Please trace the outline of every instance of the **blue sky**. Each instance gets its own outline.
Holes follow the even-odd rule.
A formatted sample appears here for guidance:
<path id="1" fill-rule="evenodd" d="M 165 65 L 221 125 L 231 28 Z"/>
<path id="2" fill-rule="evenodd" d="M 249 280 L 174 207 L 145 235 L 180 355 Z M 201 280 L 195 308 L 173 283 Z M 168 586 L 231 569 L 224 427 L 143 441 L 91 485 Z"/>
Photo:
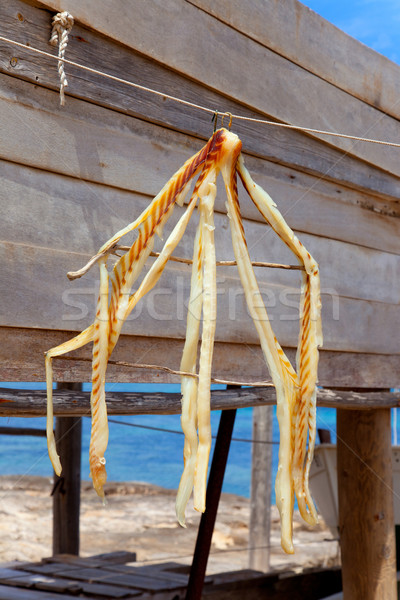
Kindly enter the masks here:
<path id="1" fill-rule="evenodd" d="M 300 0 L 304 4 L 347 33 L 400 65 L 400 0 Z"/>

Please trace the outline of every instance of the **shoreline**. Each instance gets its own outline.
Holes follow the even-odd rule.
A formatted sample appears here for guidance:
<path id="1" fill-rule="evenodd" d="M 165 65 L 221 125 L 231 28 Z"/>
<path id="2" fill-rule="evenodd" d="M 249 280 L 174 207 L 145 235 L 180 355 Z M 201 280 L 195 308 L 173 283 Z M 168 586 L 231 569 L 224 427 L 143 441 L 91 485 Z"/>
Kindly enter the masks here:
<path id="1" fill-rule="evenodd" d="M 187 564 L 191 563 L 200 516 L 189 504 L 187 510 L 187 528 L 181 528 L 175 519 L 175 499 L 176 491 L 141 482 L 107 482 L 106 489 L 107 504 L 103 506 L 93 489 L 90 481 L 83 481 L 81 487 L 80 554 L 85 556 L 121 550 L 137 552 L 137 563 L 160 562 L 170 560 Z M 52 554 L 52 478 L 37 476 L 0 476 L 1 519 L 0 562 L 21 561 L 37 561 Z M 248 568 L 248 528 L 250 513 L 250 499 L 228 493 L 222 493 L 212 543 L 207 573 L 211 573 Z M 288 556 L 280 549 L 280 532 L 278 510 L 272 505 L 271 514 L 270 564 L 272 569 L 294 570 L 299 571 L 314 566 L 331 566 L 338 563 L 338 545 L 331 532 L 322 522 L 314 528 L 305 525 L 296 510 L 294 517 L 295 554 Z"/>

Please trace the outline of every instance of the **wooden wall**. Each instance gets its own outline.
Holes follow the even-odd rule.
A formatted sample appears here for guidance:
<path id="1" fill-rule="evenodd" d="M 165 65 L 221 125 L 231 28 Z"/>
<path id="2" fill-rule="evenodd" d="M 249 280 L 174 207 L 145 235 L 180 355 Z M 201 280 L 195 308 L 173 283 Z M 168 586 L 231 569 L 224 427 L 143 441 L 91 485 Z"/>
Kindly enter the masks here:
<path id="1" fill-rule="evenodd" d="M 0 41 L 0 162 L 2 217 L 0 221 L 1 282 L 0 375 L 1 380 L 43 380 L 43 352 L 88 325 L 93 318 L 97 272 L 69 283 L 65 272 L 78 269 L 115 231 L 134 219 L 180 165 L 204 144 L 212 132 L 211 115 L 66 65 L 68 80 L 66 107 L 59 106 L 56 62 Z M 209 0 L 176 0 L 144 2 L 56 0 L 37 3 L 12 0 L 0 6 L 3 35 L 47 51 L 53 13 L 69 9 L 76 19 L 66 52 L 69 59 L 221 111 L 381 139 L 400 140 L 400 68 L 341 32 L 295 0 L 233 0 L 229 3 Z M 320 384 L 328 386 L 361 387 L 390 387 L 399 383 L 400 293 L 399 225 L 400 207 L 400 150 L 235 120 L 231 128 L 242 139 L 246 162 L 255 180 L 269 192 L 293 229 L 321 265 L 324 347 L 321 355 Z M 189 292 L 190 267 L 172 264 L 156 289 L 127 323 L 114 358 L 178 367 L 185 328 L 185 301 Z M 254 328 L 248 315 L 235 268 L 219 269 L 218 323 L 214 373 L 252 380 L 267 376 Z M 299 273 L 259 269 L 257 274 L 278 338 L 293 356 L 298 334 L 297 302 L 299 286 Z M 267 228 L 245 195 L 241 204 L 253 260 L 293 262 L 291 254 Z M 217 200 L 216 237 L 218 259 L 233 258 L 221 182 Z M 171 375 L 110 366 L 110 381 L 171 381 Z M 88 380 L 88 363 L 60 359 L 54 366 L 57 380 Z M 175 253 L 190 258 L 195 221 Z M 88 358 L 91 349 L 83 349 L 77 355 Z"/>

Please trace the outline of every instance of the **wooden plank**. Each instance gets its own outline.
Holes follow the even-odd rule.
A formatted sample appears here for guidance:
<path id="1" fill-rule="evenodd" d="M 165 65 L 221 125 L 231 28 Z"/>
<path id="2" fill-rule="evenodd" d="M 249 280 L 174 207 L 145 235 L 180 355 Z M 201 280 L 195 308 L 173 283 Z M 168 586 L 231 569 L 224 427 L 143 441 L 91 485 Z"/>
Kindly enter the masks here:
<path id="1" fill-rule="evenodd" d="M 167 579 L 174 582 L 181 587 L 186 587 L 190 570 L 190 565 L 182 565 L 181 563 L 167 562 L 165 563 L 138 566 L 116 565 L 109 567 L 104 567 L 105 569 L 119 572 L 145 575 L 158 579 Z M 213 579 L 213 575 L 205 576 L 205 582 L 211 582 Z"/>
<path id="2" fill-rule="evenodd" d="M 81 469 L 82 427 L 81 417 L 58 417 L 56 421 L 55 435 L 59 456 L 64 468 L 60 477 L 54 474 L 53 502 L 53 554 L 67 553 L 79 555 L 80 539 L 80 515 Z M 75 391 L 80 391 L 82 387 L 79 383 L 59 383 L 57 388 L 70 390 L 72 397 Z"/>
<path id="3" fill-rule="evenodd" d="M 9 568 L 0 568 L 0 583 L 2 583 L 11 579 L 15 579 L 19 578 L 24 577 L 26 576 L 26 572 L 22 571 L 24 570 Z"/>
<path id="4" fill-rule="evenodd" d="M 90 556 L 89 557 L 85 557 L 74 554 L 64 553 L 59 554 L 54 554 L 49 557 L 44 557 L 41 564 L 48 565 L 56 570 L 69 570 L 74 571 L 77 567 L 81 568 L 85 568 L 90 567 L 96 568 L 102 565 L 102 560 L 94 559 Z"/>
<path id="5" fill-rule="evenodd" d="M 393 507 L 390 412 L 387 408 L 366 412 L 354 411 L 337 411 L 338 453 L 339 526 L 340 532 L 344 597 L 356 600 L 377 600 L 383 598 L 390 600 L 397 598 L 396 572 L 396 561 Z"/>
<path id="6" fill-rule="evenodd" d="M 92 583 L 80 582 L 86 598 L 86 594 L 91 594 L 96 597 L 114 599 L 120 598 L 124 598 L 128 599 L 142 595 L 142 590 L 135 590 L 132 588 L 124 588 L 102 583 Z"/>
<path id="7" fill-rule="evenodd" d="M 126 186 L 125 179 L 131 180 L 136 170 L 132 162 L 132 131 L 152 128 L 149 124 L 132 122 L 115 97 L 128 92 L 118 92 L 115 82 L 111 82 L 113 101 L 107 105 L 117 109 L 118 113 L 71 98 L 63 109 L 61 122 L 56 93 L 20 80 L 1 74 L 0 105 L 2 117 L 1 126 L 6 142 L 0 150 L 0 157 L 25 164 L 122 187 Z M 370 190 L 381 198 L 398 199 L 398 177 L 388 173 L 386 160 L 379 169 L 371 159 L 368 164 L 347 154 L 344 161 L 343 152 L 299 132 L 278 130 L 274 127 L 246 123 L 235 126 L 235 130 L 242 138 L 244 151 L 335 181 L 360 190 Z M 156 145 L 173 136 L 172 128 L 206 140 L 211 134 L 210 114 L 184 110 L 171 101 L 164 104 L 159 97 L 156 102 L 152 95 L 146 94 L 156 104 L 152 110 L 137 111 L 131 110 L 129 114 L 151 120 L 164 126 L 164 130 L 156 140 Z M 139 66 L 140 72 L 151 73 L 151 80 L 168 81 L 173 93 L 182 88 L 181 81 L 173 81 L 173 72 L 164 69 L 164 74 L 154 73 L 154 63 Z M 185 95 L 196 101 L 209 102 L 212 107 L 221 105 L 220 97 L 205 98 L 204 86 L 199 85 Z M 143 104 L 136 93 L 129 90 L 129 106 L 139 107 Z M 247 110 L 223 100 L 224 109 L 243 113 Z M 34 138 L 37 151 L 34 155 L 28 152 L 30 137 Z M 119 64 L 121 47 L 117 46 L 118 50 L 112 63 Z M 12 57 L 9 47 L 5 52 L 7 68 Z M 126 69 L 136 62 L 136 57 L 128 56 Z M 102 81 L 100 97 L 102 104 L 106 95 Z M 73 89 L 73 70 L 69 76 L 69 90 Z M 79 87 L 85 81 L 79 72 Z M 45 72 L 53 72 L 50 65 L 45 67 Z M 135 160 L 140 160 L 140 152 L 135 152 Z M 36 76 L 38 67 L 35 63 L 33 70 Z M 118 137 L 117 128 L 124 132 Z M 87 97 L 82 90 L 79 96 Z M 104 52 L 104 40 L 100 43 Z M 114 137 L 120 138 L 117 145 Z M 8 136 L 9 130 L 13 137 Z"/>
<path id="8" fill-rule="evenodd" d="M 60 595 L 36 590 L 20 589 L 4 585 L 0 585 L 0 600 L 60 600 Z M 74 596 L 67 594 L 63 594 L 62 598 L 66 600 L 76 600 L 76 596 Z M 86 600 L 94 600 L 94 598 L 86 597 Z"/>
<path id="9" fill-rule="evenodd" d="M 343 186 L 339 181 L 337 186 L 328 180 L 314 177 L 256 157 L 245 155 L 246 164 L 255 181 L 267 191 L 277 204 L 279 209 L 292 228 L 300 232 L 307 232 L 334 239 L 338 239 L 367 247 L 398 253 L 399 245 L 396 235 L 398 228 L 398 218 L 394 218 L 392 211 L 396 204 L 392 202 L 383 203 L 377 201 L 376 197 L 355 191 Z M 251 202 L 241 202 L 243 216 L 252 220 L 263 220 Z M 384 243 L 385 233 L 390 237 Z M 217 206 L 222 212 L 222 206 Z"/>
<path id="10" fill-rule="evenodd" d="M 62 579 L 58 579 L 44 575 L 38 574 L 31 574 L 27 575 L 26 572 L 24 577 L 4 579 L 3 584 L 10 585 L 17 587 L 25 587 L 57 593 L 64 593 L 69 592 L 72 594 L 76 594 L 82 591 L 82 587 L 79 583 L 72 581 L 67 581 Z"/>
<path id="11" fill-rule="evenodd" d="M 3 311 L 0 317 L 0 324 L 4 326 L 64 329 L 81 332 L 92 321 L 98 290 L 97 273 L 93 272 L 79 282 L 69 282 L 65 275 L 78 256 L 60 252 L 51 252 L 45 249 L 7 243 L 0 244 L 3 268 Z M 400 321 L 398 317 L 398 305 L 340 296 L 335 288 L 340 282 L 339 276 L 331 287 L 322 288 L 322 314 L 324 334 L 324 346 L 325 350 L 386 353 L 398 353 L 397 337 L 400 333 Z M 159 336 L 182 339 L 185 335 L 186 319 L 186 306 L 190 285 L 190 266 L 171 263 L 160 282 L 138 305 L 124 324 L 124 333 L 142 336 Z M 237 275 L 230 274 L 236 270 L 231 269 L 228 274 L 221 274 L 218 278 L 218 312 L 216 339 L 222 342 L 258 344 L 258 335 L 249 316 Z M 278 275 L 280 282 L 269 285 L 260 283 L 260 289 L 276 334 L 282 345 L 293 347 L 297 346 L 299 288 L 283 284 L 283 280 L 293 276 L 292 272 Z M 353 272 L 356 282 L 362 282 L 354 268 Z M 75 264 L 80 265 L 85 263 L 83 255 Z M 366 286 L 373 292 L 373 286 L 367 280 Z M 337 264 L 332 256 L 332 264 Z M 385 269 L 390 273 L 395 269 Z"/>
<path id="12" fill-rule="evenodd" d="M 125 572 L 135 572 L 155 578 L 168 579 L 176 583 L 177 586 L 186 587 L 188 579 L 188 575 L 181 573 L 169 571 L 163 564 L 156 565 L 152 565 L 138 566 L 133 567 L 125 566 L 124 569 Z M 118 570 L 123 568 L 122 566 L 118 566 Z M 105 569 L 109 569 L 111 567 L 105 567 Z"/>
<path id="13" fill-rule="evenodd" d="M 57 571 L 62 570 L 66 571 L 69 567 L 71 571 L 75 569 L 75 565 L 68 565 L 56 562 L 41 562 L 39 563 L 26 563 L 20 568 L 23 570 L 32 573 L 47 575 L 55 577 L 57 576 Z M 45 561 L 48 559 L 42 559 Z"/>
<path id="14" fill-rule="evenodd" d="M 0 428 L 0 435 L 23 436 L 42 437 L 46 437 L 46 429 L 29 428 L 11 427 L 5 426 Z"/>
<path id="15" fill-rule="evenodd" d="M 184 75 L 214 90 L 224 90 L 224 94 L 279 120 L 310 127 L 366 136 L 366 134 L 379 139 L 392 139 L 397 126 L 396 121 L 339 89 L 251 39 L 240 31 L 235 30 L 189 3 L 175 0 L 155 6 L 149 2 L 144 9 L 140 0 L 130 3 L 129 13 L 113 3 L 112 9 L 104 0 L 100 6 L 92 0 L 83 8 L 78 0 L 68 0 L 64 9 L 70 11 L 78 21 L 109 36 Z M 400 173 L 397 158 L 390 149 L 379 149 L 367 144 L 354 144 L 349 140 L 332 139 L 330 143 L 394 173 Z M 45 5 L 53 8 L 59 4 L 59 0 L 46 0 Z M 154 45 L 154 31 L 160 32 Z M 135 22 L 134 36 L 130 23 Z M 299 98 L 305 98 L 309 101 L 299 103 Z M 268 16 L 263 20 L 268 26 Z"/>
<path id="16" fill-rule="evenodd" d="M 72 333 L 64 331 L 53 331 L 46 329 L 25 329 L 0 327 L 0 380 L 5 381 L 45 381 L 44 352 L 70 339 Z M 385 388 L 397 386 L 400 363 L 399 355 L 386 355 L 345 352 L 332 352 L 324 350 L 320 353 L 319 368 L 319 382 L 321 386 L 360 388 Z M 259 346 L 250 344 L 233 344 L 217 342 L 214 348 L 213 375 L 236 381 L 239 373 L 244 373 L 247 382 L 269 380 L 269 375 Z M 136 361 L 165 366 L 175 369 L 179 368 L 183 346 L 183 340 L 122 335 L 111 359 L 117 361 Z M 85 361 L 67 360 L 67 357 L 55 360 L 53 366 L 55 381 L 91 381 L 91 347 L 88 346 L 72 354 L 69 358 L 80 357 Z M 162 371 L 143 369 L 136 369 L 126 366 L 110 364 L 107 371 L 107 382 L 122 382 L 173 383 L 180 382 L 178 377 Z M 291 361 L 295 361 L 295 352 L 289 348 L 284 348 Z"/>
<path id="17" fill-rule="evenodd" d="M 252 446 L 251 481 L 250 504 L 249 547 L 249 568 L 259 571 L 266 572 L 270 569 L 270 544 L 271 514 L 271 484 L 272 462 L 272 445 L 265 442 L 272 440 L 272 431 L 273 415 L 271 407 L 260 406 L 253 408 L 253 417 L 252 438 L 255 442 Z"/>
<path id="18" fill-rule="evenodd" d="M 45 211 L 39 197 L 37 201 L 40 207 L 35 214 L 35 219 L 16 219 L 16 212 L 7 210 L 3 226 L 0 232 L 2 239 L 10 238 L 10 230 L 19 241 L 18 262 L 35 260 L 29 244 L 40 245 L 39 252 L 46 252 L 42 246 L 52 245 L 51 260 L 55 264 L 54 251 L 62 253 L 66 249 L 70 250 L 67 264 L 53 277 L 57 277 L 66 295 L 70 296 L 72 301 L 81 282 L 72 284 L 68 283 L 65 277 L 65 271 L 69 268 L 73 269 L 80 267 L 103 241 L 148 204 L 148 200 L 139 199 L 139 205 L 133 209 L 116 223 L 114 218 L 114 230 L 108 224 L 104 233 L 100 230 L 101 208 L 96 216 L 91 230 L 85 213 L 89 214 L 89 206 L 82 204 L 83 211 L 77 204 L 78 198 L 69 203 L 70 208 L 64 207 L 68 202 L 62 203 L 65 219 L 60 219 L 61 206 L 54 202 L 50 210 L 50 190 L 46 205 L 49 209 L 49 221 L 48 233 L 41 230 Z M 392 254 L 374 251 L 313 236 L 300 234 L 304 243 L 319 260 L 323 281 L 327 287 L 341 295 L 375 300 L 397 304 L 400 296 L 400 258 Z M 255 260 L 267 259 L 274 261 L 293 261 L 292 255 L 266 225 L 250 222 L 247 225 L 248 238 L 259 241 L 252 244 L 252 255 Z M 217 237 L 217 249 L 220 258 L 232 258 L 230 235 L 226 230 L 226 217 L 216 214 L 216 224 L 221 233 Z M 272 283 L 293 283 L 299 278 L 292 274 L 276 270 L 272 271 L 263 269 L 258 271 L 258 275 Z M 190 257 L 195 220 L 189 224 L 187 233 L 179 248 L 179 253 Z M 21 214 L 30 214 L 24 203 L 15 202 L 15 209 Z M 2 247 L 9 261 L 16 252 L 8 244 Z M 47 258 L 37 256 L 36 260 L 41 263 L 40 268 L 48 262 Z M 236 269 L 232 268 L 218 271 L 229 274 L 236 274 Z M 15 219 L 22 222 L 15 233 L 13 225 Z M 188 273 L 189 267 L 181 267 L 181 273 Z M 28 306 L 30 305 L 29 297 L 22 291 Z M 25 195 L 31 203 L 31 195 L 25 189 Z M 166 233 L 172 228 L 172 223 L 166 227 Z M 160 241 L 156 243 L 159 250 L 162 245 Z M 78 248 L 86 254 L 75 252 Z M 177 212 L 174 223 L 180 211 L 177 206 Z M 15 267 L 11 264 L 8 268 L 12 270 Z M 76 191 L 72 187 L 71 196 Z M 102 221 L 109 223 L 108 217 Z M 56 189 L 56 181 L 52 186 Z"/>
<path id="19" fill-rule="evenodd" d="M 133 591 L 140 590 L 145 590 L 150 592 L 174 590 L 178 587 L 175 582 L 165 579 L 153 579 L 144 575 L 120 573 L 105 572 L 101 569 L 87 568 L 82 568 L 73 573 L 67 571 L 65 575 L 67 578 L 71 577 L 79 581 L 84 581 L 90 583 L 98 583 L 112 585 L 125 588 L 133 588 Z M 61 571 L 57 573 L 60 578 L 64 577 L 64 573 Z"/>
<path id="20" fill-rule="evenodd" d="M 62 192 L 74 200 L 55 200 L 52 194 L 66 183 L 65 178 L 60 182 L 51 175 L 52 187 L 44 198 L 40 192 L 37 198 L 31 193 L 31 187 L 17 186 L 18 198 L 26 197 L 26 201 L 17 200 L 12 202 L 13 195 L 7 197 L 13 208 L 6 210 L 4 222 L 0 229 L 0 239 L 7 243 L 0 248 L 11 264 L 7 267 L 14 272 L 13 259 L 19 262 L 37 260 L 44 271 L 49 271 L 47 266 L 50 261 L 55 266 L 54 251 L 58 254 L 68 253 L 64 260 L 71 266 L 60 267 L 60 272 L 49 276 L 58 278 L 66 294 L 75 294 L 74 289 L 87 281 L 86 277 L 77 283 L 67 285 L 65 270 L 77 270 L 112 235 L 142 211 L 149 204 L 149 199 L 136 196 L 123 199 L 126 207 L 120 217 L 116 219 L 117 206 L 112 205 L 112 209 L 104 214 L 103 203 L 99 203 L 96 198 L 87 198 L 85 185 L 79 185 L 84 193 L 83 197 L 75 196 L 76 186 Z M 329 289 L 342 296 L 398 304 L 400 300 L 400 256 L 329 239 L 325 239 L 319 235 L 299 233 L 302 242 L 319 262 L 324 289 Z M 293 255 L 265 223 L 245 221 L 245 227 L 248 239 L 252 240 L 250 249 L 253 260 L 265 260 L 290 263 L 296 262 Z M 226 214 L 215 214 L 217 254 L 220 259 L 232 259 L 233 255 L 230 232 L 227 228 Z M 297 285 L 299 274 L 280 270 L 261 269 L 256 272 L 260 281 L 266 280 L 271 284 Z M 185 257 L 191 257 L 197 217 L 194 217 L 189 224 L 185 235 L 176 252 Z M 183 211 L 177 206 L 175 213 L 164 229 L 164 240 Z M 219 269 L 219 273 L 238 278 L 236 268 Z M 36 251 L 45 252 L 46 247 L 50 249 L 51 259 L 35 255 Z M 186 275 L 190 268 L 174 265 L 174 269 Z M 156 239 L 156 249 L 161 250 L 163 241 Z M 344 209 L 341 217 L 347 221 L 350 216 Z M 368 232 L 373 240 L 373 226 L 372 222 Z M 49 224 L 43 232 L 43 219 Z M 19 243 L 16 251 L 9 245 Z M 249 205 L 249 201 L 244 197 L 243 206 Z M 379 231 L 384 238 L 384 228 Z M 395 248 L 400 251 L 398 240 Z M 13 176 L 19 177 L 18 170 Z M 220 193 L 224 194 L 221 184 Z M 27 215 L 23 219 L 18 215 Z"/>
<path id="21" fill-rule="evenodd" d="M 71 579 L 50 576 L 43 573 L 38 573 L 36 568 L 35 574 L 27 575 L 23 578 L 17 580 L 21 583 L 17 583 L 11 585 L 25 585 L 28 587 L 34 587 L 34 589 L 60 593 L 70 592 L 76 594 L 80 593 L 91 594 L 102 597 L 113 598 L 123 598 L 138 595 L 142 592 L 131 589 L 108 585 L 103 583 L 97 584 L 88 583 L 84 581 L 77 581 L 73 579 L 74 572 L 70 570 L 66 570 L 71 574 Z"/>
<path id="22" fill-rule="evenodd" d="M 87 262 L 91 255 L 55 248 L 47 248 L 0 240 L 0 254 L 3 266 L 2 276 L 5 287 L 4 306 L 0 319 L 3 326 L 25 326 L 42 327 L 46 324 L 56 329 L 79 330 L 90 319 L 96 302 L 98 273 L 97 267 L 79 281 L 70 282 L 65 275 L 70 270 L 76 270 Z M 400 256 L 359 247 L 349 244 L 303 234 L 300 238 L 306 247 L 318 260 L 321 272 L 323 305 L 326 331 L 329 332 L 329 322 L 338 320 L 344 316 L 350 298 L 397 306 L 400 299 Z M 183 319 L 186 312 L 186 303 L 190 289 L 190 266 L 169 262 L 157 286 L 140 302 L 125 326 L 131 333 L 133 320 L 137 328 L 150 319 L 163 320 L 166 330 L 174 325 L 170 321 Z M 300 296 L 300 273 L 279 269 L 256 268 L 256 275 L 272 321 L 297 320 L 295 316 Z M 290 263 L 297 263 L 293 255 L 267 226 L 255 223 L 247 223 L 247 239 L 251 240 L 250 249 L 252 260 Z M 247 309 L 244 304 L 242 288 L 236 267 L 217 267 L 217 280 L 220 314 L 226 314 L 230 321 L 244 319 Z M 234 260 L 230 236 L 226 228 L 226 216 L 215 215 L 217 257 L 223 260 Z M 198 220 L 194 218 L 175 254 L 187 258 L 192 254 L 193 235 Z M 147 272 L 154 259 L 149 258 L 143 272 Z M 155 250 L 161 251 L 162 242 L 156 239 Z M 159 311 L 158 304 L 163 297 L 163 310 Z M 164 235 L 168 234 L 172 223 L 165 228 Z M 40 301 L 42 309 L 38 314 L 37 306 Z M 113 264 L 112 258 L 109 263 L 110 270 Z"/>
<path id="23" fill-rule="evenodd" d="M 38 575 L 31 578 L 34 583 L 34 588 L 40 590 L 48 591 L 58 593 L 63 593 L 66 591 L 76 594 L 80 592 L 85 594 L 85 599 L 89 593 L 90 594 L 97 597 L 114 599 L 121 598 L 125 598 L 141 594 L 139 590 L 136 591 L 131 589 L 118 587 L 105 584 L 94 584 L 82 582 L 70 581 L 63 579 L 57 579 Z"/>
<path id="24" fill-rule="evenodd" d="M 165 151 L 162 172 L 151 163 L 142 164 L 142 174 L 139 180 L 130 182 L 132 186 L 137 183 L 138 193 L 122 190 L 69 177 L 0 160 L 0 181 L 7 201 L 0 226 L 0 240 L 18 241 L 28 245 L 37 245 L 92 254 L 112 235 L 128 223 L 148 205 L 151 199 L 162 187 L 177 165 L 171 156 L 177 148 L 173 145 L 170 152 Z M 399 253 L 398 229 L 399 225 L 398 218 L 377 213 L 378 207 L 373 210 L 373 198 L 350 190 L 343 190 L 334 185 L 254 157 L 246 157 L 246 163 L 255 180 L 272 196 L 294 230 L 314 234 L 388 252 Z M 260 214 L 244 192 L 240 190 L 242 217 L 264 223 Z M 225 214 L 225 193 L 220 183 L 218 190 L 216 210 Z M 152 145 L 151 139 L 143 138 L 143 147 Z M 194 148 L 185 150 L 187 159 Z M 150 156 L 151 152 L 147 147 L 145 154 Z"/>
<path id="25" fill-rule="evenodd" d="M 110 565 L 126 565 L 126 563 L 136 562 L 137 556 L 136 552 L 126 551 L 122 550 L 120 551 L 116 551 L 98 554 L 90 557 L 92 560 L 99 561 L 106 566 Z"/>
<path id="26" fill-rule="evenodd" d="M 181 393 L 147 392 L 107 392 L 107 406 L 109 415 L 149 414 L 177 414 L 181 412 Z M 378 407 L 400 407 L 400 394 L 387 392 L 359 392 L 324 389 L 319 389 L 317 396 L 318 405 L 333 408 L 338 408 L 368 410 Z M 16 390 L 5 388 L 0 388 L 0 415 L 5 416 L 18 416 L 37 417 L 46 415 L 46 392 L 42 390 Z M 276 397 L 274 387 L 253 387 L 234 390 L 215 390 L 211 392 L 211 410 L 225 410 L 243 407 L 272 405 L 276 403 Z M 53 397 L 55 416 L 90 415 L 90 392 L 76 392 L 72 393 L 67 390 L 55 390 Z M 91 562 L 85 566 L 98 566 L 103 563 Z"/>
<path id="27" fill-rule="evenodd" d="M 189 0 L 193 4 L 260 43 L 335 86 L 396 118 L 400 118 L 400 111 L 397 100 L 400 93 L 398 66 L 390 60 L 344 32 L 297 0 L 281 0 L 277 2 L 261 0 L 231 0 L 227 11 L 222 3 L 211 0 Z M 335 69 L 330 69 L 327 65 L 334 65 Z"/>

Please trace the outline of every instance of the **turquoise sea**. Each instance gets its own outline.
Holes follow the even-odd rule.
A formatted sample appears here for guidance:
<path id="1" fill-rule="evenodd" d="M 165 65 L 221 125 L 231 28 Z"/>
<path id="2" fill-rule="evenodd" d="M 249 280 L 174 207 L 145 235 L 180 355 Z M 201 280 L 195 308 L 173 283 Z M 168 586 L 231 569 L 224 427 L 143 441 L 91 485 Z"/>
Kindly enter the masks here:
<path id="1" fill-rule="evenodd" d="M 183 436 L 181 432 L 179 415 L 111 416 L 109 424 L 109 445 L 106 453 L 108 481 L 136 481 L 152 483 L 167 488 L 176 489 L 179 483 L 182 469 Z M 52 476 L 52 469 L 47 452 L 46 438 L 0 435 L 0 475 L 31 475 Z M 250 490 L 251 464 L 252 408 L 238 409 L 223 487 L 223 491 L 249 497 Z M 180 385 L 151 384 L 107 384 L 106 391 L 159 391 L 180 392 Z M 327 408 L 317 408 L 317 428 L 328 429 L 331 433 L 332 443 L 336 443 L 336 410 Z M 45 429 L 45 418 L 22 418 L 0 418 L 0 426 L 29 427 Z M 82 478 L 89 480 L 88 452 L 90 436 L 90 418 L 83 418 L 82 471 Z M 272 490 L 272 503 L 275 503 L 274 484 L 278 461 L 279 430 L 274 406 L 273 431 L 271 441 L 273 449 Z M 400 440 L 400 417 L 396 408 L 392 413 L 392 442 L 397 445 Z M 14 384 L 0 383 L 0 387 L 14 387 L 30 389 L 45 389 L 45 384 Z M 220 411 L 213 411 L 211 418 L 213 435 L 217 434 L 220 415 Z M 84 390 L 90 390 L 90 384 L 84 384 Z M 156 429 L 166 429 L 171 431 L 160 431 Z"/>
<path id="2" fill-rule="evenodd" d="M 111 416 L 109 425 L 110 437 L 106 454 L 108 481 L 138 481 L 150 483 L 173 489 L 178 487 L 182 466 L 183 436 L 180 432 L 180 419 L 178 415 Z M 45 438 L 18 436 L 0 435 L 0 475 L 33 475 L 52 476 L 52 468 L 48 457 Z M 233 437 L 248 441 L 232 441 L 224 483 L 223 491 L 249 497 L 250 491 L 251 461 L 252 408 L 238 409 Z M 180 385 L 142 384 L 107 385 L 108 391 L 161 391 L 180 392 Z M 319 408 L 318 413 L 318 427 L 331 430 L 332 442 L 336 442 L 336 414 L 334 409 Z M 45 428 L 45 418 L 13 418 L 0 418 L 0 426 Z M 90 433 L 90 418 L 83 418 L 82 479 L 89 479 L 88 452 Z M 279 432 L 274 408 L 273 436 L 269 441 L 273 443 L 273 469 L 272 478 L 275 479 L 278 457 Z M 32 389 L 44 389 L 44 384 L 11 384 L 1 383 L 0 387 L 14 387 Z M 220 415 L 220 411 L 213 411 L 212 416 L 212 432 L 216 436 Z M 178 433 L 158 431 L 147 427 L 171 430 Z M 83 389 L 90 389 L 89 383 Z M 272 502 L 276 501 L 273 493 Z"/>

